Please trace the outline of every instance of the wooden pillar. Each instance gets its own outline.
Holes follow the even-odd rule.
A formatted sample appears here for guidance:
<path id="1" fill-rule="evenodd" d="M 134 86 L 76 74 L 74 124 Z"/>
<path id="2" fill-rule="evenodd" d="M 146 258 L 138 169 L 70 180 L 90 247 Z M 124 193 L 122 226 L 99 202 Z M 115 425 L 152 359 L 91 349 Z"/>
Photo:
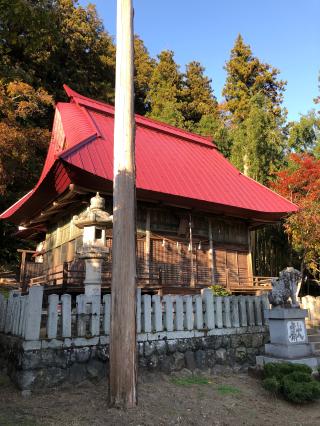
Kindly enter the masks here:
<path id="1" fill-rule="evenodd" d="M 189 235 L 190 253 L 190 266 L 191 270 L 190 279 L 190 285 L 191 287 L 195 287 L 195 280 L 194 265 L 193 246 L 193 242 L 192 223 L 192 217 L 190 213 L 189 220 Z"/>
<path id="2" fill-rule="evenodd" d="M 250 285 L 254 285 L 253 271 L 252 252 L 252 243 L 251 232 L 249 228 L 248 230 L 248 246 L 249 248 L 247 261 L 248 263 L 248 269 L 249 283 Z"/>
<path id="3" fill-rule="evenodd" d="M 147 278 L 146 283 L 149 284 L 150 282 L 150 260 L 151 240 L 151 232 L 150 211 L 151 210 L 147 209 L 146 224 L 146 230 L 145 249 L 145 272 L 147 276 Z"/>
<path id="4" fill-rule="evenodd" d="M 212 222 L 210 218 L 209 220 L 209 263 L 211 271 L 211 280 L 212 286 L 215 282 L 214 273 L 214 253 L 213 246 L 212 227 Z"/>
<path id="5" fill-rule="evenodd" d="M 20 282 L 22 282 L 22 287 L 24 292 L 26 290 L 25 285 L 25 272 L 26 256 L 27 252 L 23 250 L 21 251 L 22 255 L 21 259 L 20 274 Z"/>
<path id="6" fill-rule="evenodd" d="M 122 408 L 130 408 L 135 406 L 137 402 L 136 384 L 137 380 L 136 361 L 136 235 L 135 210 L 136 206 L 135 187 L 135 165 L 134 132 L 133 62 L 134 58 L 133 41 L 133 13 L 132 0 L 117 0 L 117 31 L 116 76 L 115 119 L 114 130 L 114 181 L 113 204 L 113 241 L 111 303 L 110 358 L 110 405 Z"/>

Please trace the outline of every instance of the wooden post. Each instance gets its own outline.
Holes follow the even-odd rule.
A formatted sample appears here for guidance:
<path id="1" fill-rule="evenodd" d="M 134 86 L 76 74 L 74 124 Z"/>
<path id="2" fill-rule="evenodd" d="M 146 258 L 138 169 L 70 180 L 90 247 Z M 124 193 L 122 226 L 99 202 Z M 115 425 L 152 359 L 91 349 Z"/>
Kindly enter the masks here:
<path id="1" fill-rule="evenodd" d="M 189 236 L 190 254 L 190 267 L 191 271 L 190 278 L 190 285 L 191 287 L 195 287 L 195 280 L 194 267 L 193 248 L 193 242 L 192 223 L 192 217 L 190 213 L 189 220 Z"/>
<path id="2" fill-rule="evenodd" d="M 252 250 L 253 252 L 252 243 L 252 237 L 250 229 L 248 229 L 248 246 L 249 248 L 247 260 L 248 264 L 248 274 L 250 278 L 249 279 L 249 285 L 254 285 L 254 278 L 253 273 L 254 275 L 253 267 Z"/>
<path id="3" fill-rule="evenodd" d="M 214 255 L 212 231 L 212 222 L 210 218 L 209 220 L 209 263 L 211 270 L 211 282 L 213 286 L 215 282 L 214 273 Z"/>
<path id="4" fill-rule="evenodd" d="M 150 260 L 151 240 L 151 235 L 150 226 L 151 228 L 150 219 L 150 211 L 151 210 L 147 209 L 146 224 L 146 231 L 145 250 L 145 271 L 147 278 L 145 283 L 150 284 Z"/>
<path id="5" fill-rule="evenodd" d="M 133 94 L 133 61 L 134 57 L 133 44 L 133 13 L 132 0 L 117 0 L 117 37 L 116 70 L 115 122 L 114 129 L 114 172 L 113 207 L 113 225 L 111 313 L 110 348 L 110 405 L 122 408 L 130 408 L 135 406 L 137 402 L 136 383 L 137 379 L 136 368 L 136 252 L 135 195 L 134 113 Z"/>

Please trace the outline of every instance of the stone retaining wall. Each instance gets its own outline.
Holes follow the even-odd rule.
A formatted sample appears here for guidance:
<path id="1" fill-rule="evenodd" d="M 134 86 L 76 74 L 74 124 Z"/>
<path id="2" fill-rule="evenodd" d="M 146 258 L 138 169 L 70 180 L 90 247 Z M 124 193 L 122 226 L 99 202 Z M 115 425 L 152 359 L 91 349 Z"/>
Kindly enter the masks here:
<path id="1" fill-rule="evenodd" d="M 67 341 L 48 340 L 34 341 L 23 341 L 21 338 L 0 334 L 0 367 L 5 369 L 18 388 L 24 390 L 38 390 L 67 383 L 75 384 L 88 379 L 93 380 L 98 380 L 106 376 L 108 368 L 108 343 L 105 338 L 86 339 L 80 338 Z M 212 330 L 210 335 L 199 337 L 185 337 L 159 340 L 159 336 L 152 336 L 137 343 L 137 349 L 139 353 L 139 369 L 169 373 L 186 368 L 190 370 L 201 369 L 210 369 L 214 373 L 225 369 L 237 371 L 245 369 L 250 365 L 255 365 L 255 356 L 263 353 L 264 345 L 270 337 L 267 326 L 249 326 L 229 329 Z"/>

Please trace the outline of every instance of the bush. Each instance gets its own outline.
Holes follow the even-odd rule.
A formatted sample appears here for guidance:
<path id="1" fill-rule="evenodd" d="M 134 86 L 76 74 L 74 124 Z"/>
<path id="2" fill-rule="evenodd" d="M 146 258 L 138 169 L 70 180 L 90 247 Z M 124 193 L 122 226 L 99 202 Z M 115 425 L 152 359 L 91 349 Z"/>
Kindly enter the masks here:
<path id="1" fill-rule="evenodd" d="M 264 374 L 263 387 L 267 390 L 275 394 L 281 394 L 289 401 L 296 403 L 303 403 L 316 400 L 320 398 L 320 383 L 314 380 L 312 376 L 312 369 L 306 365 L 302 364 L 280 363 L 271 363 L 264 366 Z"/>
<path id="2" fill-rule="evenodd" d="M 265 378 L 270 377 L 276 377 L 278 381 L 279 380 L 284 376 L 294 372 L 298 372 L 305 373 L 311 375 L 312 371 L 312 369 L 308 366 L 304 364 L 282 363 L 269 363 L 264 366 L 264 372 L 263 370 L 264 376 Z"/>
<path id="3" fill-rule="evenodd" d="M 278 381 L 276 377 L 269 377 L 263 380 L 263 386 L 264 388 L 272 393 L 276 394 L 280 392 L 281 385 L 279 381 Z"/>
<path id="4" fill-rule="evenodd" d="M 298 372 L 294 372 L 283 377 L 282 384 L 282 391 L 285 398 L 290 401 L 297 403 L 301 403 L 315 400 L 320 398 L 320 384 L 314 380 L 311 376 L 305 373 Z"/>
<path id="5" fill-rule="evenodd" d="M 224 287 L 219 285 L 213 285 L 209 287 L 209 288 L 212 292 L 214 296 L 230 296 L 232 293 Z"/>

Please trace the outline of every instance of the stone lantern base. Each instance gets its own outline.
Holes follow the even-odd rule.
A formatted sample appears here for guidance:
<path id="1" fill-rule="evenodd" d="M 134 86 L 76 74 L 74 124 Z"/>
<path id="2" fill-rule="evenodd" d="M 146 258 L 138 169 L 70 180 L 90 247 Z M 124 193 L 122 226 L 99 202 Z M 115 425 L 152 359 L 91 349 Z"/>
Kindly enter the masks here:
<path id="1" fill-rule="evenodd" d="M 256 361 L 258 366 L 262 366 L 267 363 L 274 362 L 289 362 L 309 365 L 311 368 L 316 369 L 318 365 L 318 360 L 313 354 L 313 350 L 311 345 L 308 341 L 308 337 L 305 322 L 305 318 L 308 314 L 307 310 L 296 308 L 291 308 L 285 309 L 280 307 L 269 310 L 265 310 L 265 318 L 269 319 L 270 343 L 265 345 L 265 356 L 257 356 Z"/>

